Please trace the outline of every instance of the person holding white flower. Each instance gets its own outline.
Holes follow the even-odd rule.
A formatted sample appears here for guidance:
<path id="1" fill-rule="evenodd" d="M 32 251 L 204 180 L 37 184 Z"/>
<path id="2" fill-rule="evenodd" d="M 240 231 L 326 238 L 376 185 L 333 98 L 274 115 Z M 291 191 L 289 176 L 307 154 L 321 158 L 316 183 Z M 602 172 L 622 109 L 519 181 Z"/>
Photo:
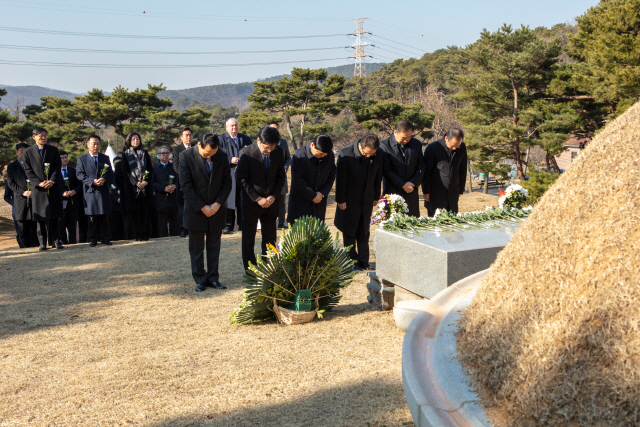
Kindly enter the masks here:
<path id="1" fill-rule="evenodd" d="M 148 229 L 149 225 L 148 214 L 150 209 L 154 203 L 153 192 L 151 186 L 147 187 L 150 182 L 153 172 L 152 164 L 149 154 L 142 146 L 142 141 L 140 135 L 136 132 L 130 132 L 125 139 L 125 144 L 122 155 L 122 170 L 124 178 L 123 182 L 124 200 L 124 205 L 129 223 L 136 241 L 149 241 L 149 235 Z"/>
<path id="2" fill-rule="evenodd" d="M 88 238 L 90 242 L 90 247 L 95 247 L 100 236 L 102 244 L 111 246 L 110 225 L 110 216 L 112 209 L 109 189 L 113 181 L 113 170 L 108 156 L 99 152 L 101 139 L 96 135 L 89 135 L 86 140 L 88 152 L 77 160 L 76 175 L 83 184 L 83 196 L 84 211 L 88 219 Z"/>
<path id="3" fill-rule="evenodd" d="M 47 240 L 51 241 L 54 248 L 64 249 L 58 234 L 58 220 L 62 215 L 63 208 L 62 197 L 62 191 L 61 162 L 58 149 L 48 143 L 48 135 L 46 129 L 37 126 L 32 132 L 32 137 L 36 143 L 25 150 L 23 156 L 25 173 L 31 184 L 31 196 L 33 220 L 37 222 L 37 235 L 40 245 L 39 249 L 43 251 L 47 249 Z"/>
<path id="4" fill-rule="evenodd" d="M 78 210 L 82 200 L 79 195 L 82 191 L 82 183 L 77 179 L 75 167 L 69 166 L 69 157 L 67 152 L 60 150 L 61 168 L 61 173 L 63 181 L 63 213 L 61 217 L 58 221 L 58 230 L 63 244 L 77 244 L 76 231 L 78 219 Z"/>
<path id="5" fill-rule="evenodd" d="M 157 213 L 158 233 L 158 237 L 176 236 L 180 235 L 179 205 L 178 201 L 179 185 L 178 176 L 169 159 L 171 152 L 167 146 L 161 146 L 157 152 L 160 161 L 153 166 L 153 174 L 151 178 L 151 184 L 155 193 L 155 209 Z"/>

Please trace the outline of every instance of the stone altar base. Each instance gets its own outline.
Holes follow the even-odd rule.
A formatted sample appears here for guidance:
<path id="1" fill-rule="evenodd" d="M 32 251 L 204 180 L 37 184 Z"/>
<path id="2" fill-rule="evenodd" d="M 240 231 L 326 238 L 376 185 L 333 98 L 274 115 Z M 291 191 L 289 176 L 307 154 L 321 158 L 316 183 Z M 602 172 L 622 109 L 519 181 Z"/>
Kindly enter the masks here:
<path id="1" fill-rule="evenodd" d="M 400 301 L 421 298 L 430 299 L 452 284 L 479 271 L 489 268 L 499 252 L 507 243 L 518 227 L 519 223 L 505 223 L 500 228 L 443 232 L 435 232 L 419 231 L 420 236 L 377 229 L 373 241 L 373 246 L 376 258 L 376 269 L 377 281 L 394 285 L 396 305 Z"/>

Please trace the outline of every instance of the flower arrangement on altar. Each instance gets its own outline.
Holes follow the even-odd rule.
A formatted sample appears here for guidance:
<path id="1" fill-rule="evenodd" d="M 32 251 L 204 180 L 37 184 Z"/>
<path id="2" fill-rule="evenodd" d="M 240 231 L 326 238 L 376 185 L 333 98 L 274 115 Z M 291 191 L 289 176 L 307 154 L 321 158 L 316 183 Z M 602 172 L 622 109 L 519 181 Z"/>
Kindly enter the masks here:
<path id="1" fill-rule="evenodd" d="M 306 216 L 296 220 L 288 232 L 284 231 L 278 246 L 268 245 L 267 254 L 263 259 L 259 259 L 255 265 L 251 264 L 244 277 L 247 285 L 242 303 L 232 314 L 230 318 L 231 323 L 245 324 L 277 317 L 279 321 L 286 324 L 299 323 L 313 320 L 316 316 L 321 318 L 323 312 L 331 310 L 341 299 L 340 291 L 350 284 L 355 273 L 352 269 L 353 263 L 348 254 L 349 248 L 341 248 L 338 234 L 333 239 L 326 223 L 314 217 Z M 300 316 L 304 316 L 305 320 L 297 320 Z"/>
<path id="2" fill-rule="evenodd" d="M 390 220 L 395 216 L 399 214 L 405 214 L 410 211 L 403 197 L 395 194 L 388 194 L 381 197 L 377 205 L 377 209 L 371 217 L 371 225 L 383 224 Z"/>
<path id="3" fill-rule="evenodd" d="M 499 208 L 511 208 L 520 209 L 524 207 L 526 200 L 529 195 L 528 190 L 517 184 L 511 184 L 504 192 L 501 188 L 499 191 Z"/>

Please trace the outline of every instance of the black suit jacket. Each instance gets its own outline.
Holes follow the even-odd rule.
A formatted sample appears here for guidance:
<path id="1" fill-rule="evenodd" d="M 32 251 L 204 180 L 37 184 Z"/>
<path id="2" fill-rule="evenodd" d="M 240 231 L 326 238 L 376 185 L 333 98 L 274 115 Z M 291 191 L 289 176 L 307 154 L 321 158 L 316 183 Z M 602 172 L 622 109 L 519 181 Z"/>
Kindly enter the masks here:
<path id="1" fill-rule="evenodd" d="M 236 177 L 247 197 L 242 197 L 242 204 L 248 204 L 255 203 L 261 197 L 265 198 L 269 196 L 273 196 L 277 198 L 280 195 L 285 182 L 284 159 L 282 150 L 278 145 L 270 154 L 270 164 L 268 172 L 263 162 L 263 156 L 259 148 L 257 142 L 242 149 L 236 171 Z"/>
<path id="2" fill-rule="evenodd" d="M 159 162 L 153 165 L 154 172 L 151 179 L 151 186 L 153 187 L 155 194 L 155 204 L 157 212 L 163 212 L 178 208 L 178 196 L 180 189 L 179 178 L 172 165 L 172 163 L 168 163 L 166 167 L 162 167 L 162 164 Z M 165 187 L 169 185 L 170 176 L 173 176 L 173 184 L 175 184 L 177 188 L 173 193 L 167 193 L 164 191 Z"/>
<path id="3" fill-rule="evenodd" d="M 332 151 L 319 161 L 313 156 L 309 144 L 297 150 L 294 154 L 291 165 L 291 188 L 288 209 L 288 222 L 293 223 L 298 218 L 309 215 L 324 220 L 326 212 L 327 198 L 335 181 L 336 173 L 335 157 Z M 322 201 L 316 204 L 312 201 L 316 196 L 317 191 L 325 195 Z"/>
<path id="4" fill-rule="evenodd" d="M 180 144 L 175 147 L 174 147 L 172 156 L 173 168 L 177 175 L 181 172 L 179 170 L 179 166 L 180 154 L 183 152 L 188 149 L 183 145 L 185 144 L 181 142 Z M 190 147 L 192 148 L 195 146 L 193 145 Z"/>
<path id="5" fill-rule="evenodd" d="M 404 151 L 397 142 L 393 134 L 389 138 L 381 142 L 380 148 L 384 153 L 383 186 L 383 194 L 397 194 L 403 197 L 409 206 L 409 214 L 415 216 L 420 216 L 419 205 L 419 187 L 422 181 L 424 170 L 424 165 L 422 149 L 422 143 L 418 140 L 412 137 L 404 146 Z M 407 194 L 402 188 L 407 181 L 413 183 L 415 187 L 413 192 Z"/>
<path id="6" fill-rule="evenodd" d="M 7 184 L 13 193 L 13 203 L 15 219 L 20 221 L 32 219 L 31 203 L 27 206 L 28 199 L 23 196 L 24 191 L 28 191 L 27 184 L 27 176 L 18 159 L 7 166 Z"/>
<path id="7" fill-rule="evenodd" d="M 359 222 L 363 220 L 368 228 L 373 208 L 373 202 L 380 198 L 384 153 L 378 152 L 368 159 L 359 152 L 358 141 L 340 150 L 337 162 L 336 185 L 336 203 L 347 203 L 346 210 L 336 209 L 335 224 L 338 229 L 349 236 L 356 237 Z"/>
<path id="8" fill-rule="evenodd" d="M 58 219 L 62 216 L 62 189 L 61 162 L 59 152 L 57 148 L 47 143 L 44 147 L 44 159 L 40 156 L 37 145 L 35 144 L 24 150 L 23 157 L 26 175 L 31 183 L 32 191 L 32 211 L 34 220 L 39 221 Z M 38 186 L 39 184 L 47 179 L 56 183 L 48 190 Z M 49 162 L 49 177 L 45 176 L 44 164 Z"/>
<path id="9" fill-rule="evenodd" d="M 67 200 L 67 209 L 77 209 L 80 204 L 81 200 L 81 194 L 83 190 L 82 183 L 78 180 L 76 172 L 76 168 L 67 165 L 68 183 L 68 187 L 66 184 L 63 177 L 63 193 L 66 191 L 75 191 L 76 195 L 69 197 L 63 197 L 63 200 Z M 62 169 L 61 167 L 61 178 L 62 176 Z M 73 200 L 73 203 L 70 201 Z"/>
<path id="10" fill-rule="evenodd" d="M 207 172 L 205 161 L 199 152 L 198 147 L 183 151 L 180 156 L 180 184 L 182 188 L 185 200 L 184 211 L 184 226 L 187 230 L 202 231 L 221 231 L 225 226 L 226 211 L 223 206 L 231 191 L 232 184 L 230 168 L 225 152 L 219 148 L 211 158 L 211 174 Z M 220 209 L 208 219 L 201 210 L 204 206 L 216 203 L 221 205 Z"/>

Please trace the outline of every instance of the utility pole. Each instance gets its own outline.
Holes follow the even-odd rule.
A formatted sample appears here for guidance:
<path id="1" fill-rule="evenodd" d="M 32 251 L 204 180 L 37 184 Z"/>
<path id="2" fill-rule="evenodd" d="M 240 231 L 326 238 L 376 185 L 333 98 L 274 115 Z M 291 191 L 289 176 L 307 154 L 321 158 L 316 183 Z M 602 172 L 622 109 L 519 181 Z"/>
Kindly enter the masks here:
<path id="1" fill-rule="evenodd" d="M 363 34 L 367 34 L 369 33 L 362 28 L 363 21 L 367 19 L 365 18 L 354 19 L 357 25 L 357 29 L 351 34 L 356 36 L 356 42 L 350 46 L 356 49 L 356 51 L 352 57 L 355 58 L 354 76 L 364 77 L 366 75 L 366 71 L 364 58 L 371 56 L 366 54 L 364 50 L 364 46 L 368 46 L 371 44 L 363 40 Z"/>

